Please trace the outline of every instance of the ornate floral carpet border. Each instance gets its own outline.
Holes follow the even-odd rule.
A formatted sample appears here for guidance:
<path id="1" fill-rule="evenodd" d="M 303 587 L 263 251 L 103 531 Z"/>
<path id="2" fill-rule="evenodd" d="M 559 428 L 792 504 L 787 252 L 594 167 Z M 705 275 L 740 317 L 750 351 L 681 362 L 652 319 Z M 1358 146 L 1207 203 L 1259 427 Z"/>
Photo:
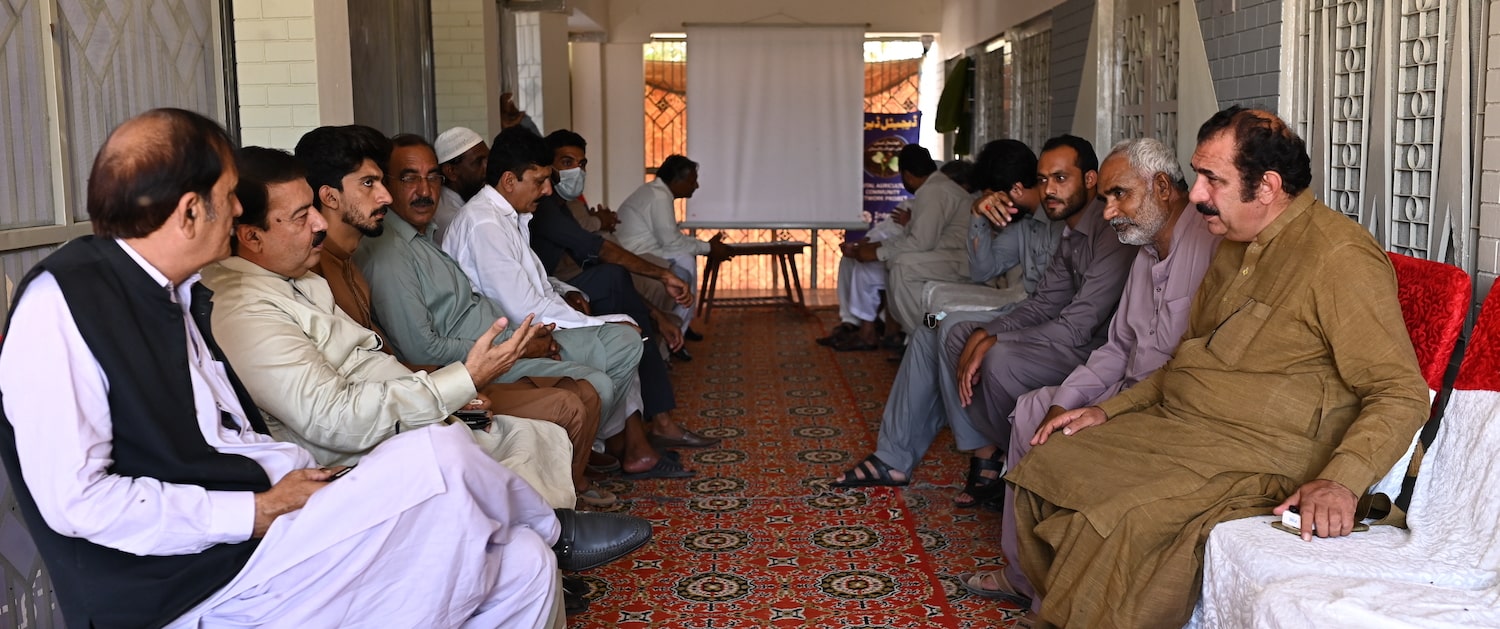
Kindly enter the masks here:
<path id="1" fill-rule="evenodd" d="M 992 512 L 954 509 L 950 502 L 967 466 L 945 431 L 917 472 L 911 488 L 831 491 L 825 482 L 872 450 L 881 412 L 897 366 L 885 352 L 836 353 L 812 342 L 834 323 L 827 312 L 808 318 L 787 310 L 718 310 L 704 342 L 691 345 L 696 361 L 674 364 L 678 421 L 725 440 L 720 448 L 683 451 L 684 463 L 700 473 L 691 480 L 626 482 L 614 478 L 604 484 L 628 502 L 620 509 L 651 520 L 656 528 L 654 541 L 624 560 L 578 575 L 590 582 L 591 611 L 571 618 L 569 627 L 690 628 L 771 627 L 904 628 L 1007 627 L 1018 612 L 1013 607 L 969 595 L 952 575 L 1000 563 L 998 517 Z"/>

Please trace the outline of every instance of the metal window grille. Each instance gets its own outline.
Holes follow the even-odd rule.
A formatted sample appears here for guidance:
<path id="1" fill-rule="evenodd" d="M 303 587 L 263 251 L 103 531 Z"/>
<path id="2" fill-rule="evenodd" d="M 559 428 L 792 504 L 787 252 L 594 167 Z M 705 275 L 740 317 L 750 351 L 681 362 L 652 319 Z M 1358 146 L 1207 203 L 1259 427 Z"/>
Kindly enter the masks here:
<path id="1" fill-rule="evenodd" d="M 1470 4 L 1461 0 L 1300 0 L 1287 9 L 1295 25 L 1291 55 L 1307 61 L 1305 71 L 1294 73 L 1289 116 L 1308 145 L 1312 158 L 1314 192 L 1332 207 L 1367 227 L 1384 247 L 1399 253 L 1454 264 L 1474 274 L 1479 237 L 1474 209 L 1476 188 L 1473 159 L 1482 153 L 1468 117 L 1478 84 L 1471 64 L 1481 58 L 1482 41 L 1469 25 L 1476 14 Z"/>

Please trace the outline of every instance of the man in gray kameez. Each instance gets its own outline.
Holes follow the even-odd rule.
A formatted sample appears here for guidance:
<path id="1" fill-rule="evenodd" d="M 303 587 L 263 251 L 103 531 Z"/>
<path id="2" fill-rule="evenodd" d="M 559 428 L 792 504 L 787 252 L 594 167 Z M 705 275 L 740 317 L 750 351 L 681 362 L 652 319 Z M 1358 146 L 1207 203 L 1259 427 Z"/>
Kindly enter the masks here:
<path id="1" fill-rule="evenodd" d="M 935 329 L 922 325 L 913 331 L 884 412 L 875 452 L 832 484 L 836 486 L 904 485 L 943 425 L 953 425 L 964 413 L 952 380 L 953 370 L 940 368 L 942 341 L 952 326 L 964 321 L 987 321 L 1015 305 L 997 311 L 955 313 L 942 320 Z M 1023 269 L 1023 278 L 1028 288 L 1037 286 L 1054 254 L 1044 243 L 1057 241 L 1057 233 L 1034 220 L 1021 220 L 1008 225 L 1013 213 L 1028 214 L 1041 207 L 1043 191 L 1037 184 L 1037 158 L 1024 144 L 1009 139 L 988 143 L 978 156 L 974 171 L 976 186 L 992 193 L 974 207 L 990 208 L 1003 198 L 1005 210 L 985 212 L 985 216 L 1017 240 L 1005 269 L 1018 265 Z"/>

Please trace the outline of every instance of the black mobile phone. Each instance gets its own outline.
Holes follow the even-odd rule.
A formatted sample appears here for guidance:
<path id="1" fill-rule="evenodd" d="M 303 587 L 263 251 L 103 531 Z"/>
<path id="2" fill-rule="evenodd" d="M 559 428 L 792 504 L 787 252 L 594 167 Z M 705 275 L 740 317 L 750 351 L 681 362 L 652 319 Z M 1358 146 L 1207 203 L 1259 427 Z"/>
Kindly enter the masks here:
<path id="1" fill-rule="evenodd" d="M 346 475 L 358 465 L 354 464 L 346 467 L 332 474 L 327 480 L 331 482 L 340 478 Z"/>
<path id="2" fill-rule="evenodd" d="M 480 409 L 463 409 L 452 413 L 472 429 L 482 430 L 488 427 L 491 422 L 491 416 L 487 411 Z"/>

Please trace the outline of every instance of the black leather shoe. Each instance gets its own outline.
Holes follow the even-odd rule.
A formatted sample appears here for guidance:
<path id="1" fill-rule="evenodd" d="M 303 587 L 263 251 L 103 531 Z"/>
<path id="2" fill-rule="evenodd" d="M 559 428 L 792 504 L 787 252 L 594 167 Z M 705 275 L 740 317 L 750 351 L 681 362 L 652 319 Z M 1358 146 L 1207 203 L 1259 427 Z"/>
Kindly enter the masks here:
<path id="1" fill-rule="evenodd" d="M 686 340 L 696 342 L 704 340 L 704 336 L 689 327 L 684 333 L 683 335 Z"/>
<path id="2" fill-rule="evenodd" d="M 671 357 L 684 362 L 688 362 L 693 360 L 693 356 L 688 351 L 685 346 L 671 353 Z"/>
<path id="3" fill-rule="evenodd" d="M 565 571 L 574 572 L 586 570 L 611 562 L 632 552 L 651 539 L 652 527 L 649 521 L 638 517 L 615 513 L 581 512 L 557 508 L 555 512 L 561 524 L 561 531 L 558 542 L 552 547 L 558 558 L 558 567 Z"/>

